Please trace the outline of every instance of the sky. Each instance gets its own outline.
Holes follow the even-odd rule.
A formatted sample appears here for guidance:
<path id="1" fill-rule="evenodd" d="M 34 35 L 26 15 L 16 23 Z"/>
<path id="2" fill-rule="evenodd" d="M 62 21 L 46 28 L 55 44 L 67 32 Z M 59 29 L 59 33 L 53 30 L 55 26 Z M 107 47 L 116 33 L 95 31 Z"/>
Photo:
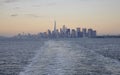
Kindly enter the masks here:
<path id="1" fill-rule="evenodd" d="M 49 29 L 53 30 L 54 20 L 56 20 L 58 29 L 64 25 L 68 26 L 67 27 L 72 29 L 73 28 L 79 27 L 84 28 L 92 28 L 96 30 L 97 30 L 98 35 L 105 35 L 109 34 L 114 35 L 119 35 L 120 33 L 120 0 L 0 0 L 0 35 L 7 36 L 11 36 L 15 35 L 19 33 L 30 33 L 34 34 L 47 31 L 47 29 Z"/>

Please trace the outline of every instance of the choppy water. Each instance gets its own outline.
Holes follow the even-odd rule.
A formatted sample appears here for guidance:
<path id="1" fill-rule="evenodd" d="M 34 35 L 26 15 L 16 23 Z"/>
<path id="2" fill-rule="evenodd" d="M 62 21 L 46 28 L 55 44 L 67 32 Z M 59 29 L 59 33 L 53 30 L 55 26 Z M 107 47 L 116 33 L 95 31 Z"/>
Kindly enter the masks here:
<path id="1" fill-rule="evenodd" d="M 58 40 L 48 40 L 43 42 L 45 43 L 38 41 L 24 42 L 18 43 L 19 42 L 13 42 L 15 43 L 14 47 L 13 48 L 13 44 L 10 45 L 13 49 L 10 50 L 13 50 L 9 53 L 12 55 L 11 52 L 15 53 L 14 56 L 10 56 L 7 58 L 3 65 L 3 60 L 0 60 L 0 73 L 3 75 L 120 75 L 120 60 L 119 62 L 120 56 L 120 39 L 64 39 L 60 39 Z M 0 44 L 0 48 L 2 48 L 6 47 L 9 44 L 2 44 L 2 47 Z M 7 53 L 1 53 L 0 55 L 5 59 L 4 55 Z M 15 60 L 11 61 L 9 57 L 13 57 Z M 5 63 L 8 60 L 10 60 L 12 64 L 8 61 L 8 63 Z M 16 49 L 23 48 L 19 50 L 14 50 L 14 48 Z M 10 49 L 9 45 L 7 49 L 5 50 Z M 18 57 L 15 57 L 19 55 L 22 55 Z M 26 63 L 24 62 L 23 61 L 23 60 L 27 62 Z M 13 70 L 11 67 L 11 66 L 14 68 Z M 3 69 L 2 67 L 7 67 Z M 18 61 L 14 61 L 16 60 L 20 60 Z M 10 51 L 5 51 L 7 52 L 11 51 L 9 50 Z M 17 45 L 16 47 L 16 43 L 17 43 Z M 1 56 L 0 59 L 2 59 Z M 20 67 L 20 69 L 17 68 Z M 18 69 L 18 71 L 15 70 Z M 11 69 L 12 71 L 12 72 L 10 71 Z M 23 62 L 18 62 L 21 61 Z M 1 49 L 0 50 L 1 51 L 2 51 Z M 21 60 L 20 58 L 21 56 Z M 17 62 L 17 66 L 16 64 Z"/>

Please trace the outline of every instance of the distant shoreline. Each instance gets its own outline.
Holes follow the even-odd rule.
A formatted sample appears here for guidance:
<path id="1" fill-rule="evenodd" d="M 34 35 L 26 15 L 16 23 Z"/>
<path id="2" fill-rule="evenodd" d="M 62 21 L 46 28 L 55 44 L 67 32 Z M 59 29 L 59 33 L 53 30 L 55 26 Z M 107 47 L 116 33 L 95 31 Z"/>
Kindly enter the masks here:
<path id="1" fill-rule="evenodd" d="M 0 41 L 33 41 L 46 40 L 53 39 L 51 40 L 58 39 L 93 39 L 102 38 L 100 39 L 105 38 L 120 38 L 120 36 L 97 36 L 93 38 L 84 37 L 82 38 L 35 38 L 37 37 L 33 38 L 21 38 L 7 37 L 2 37 L 4 36 L 0 37 Z"/>

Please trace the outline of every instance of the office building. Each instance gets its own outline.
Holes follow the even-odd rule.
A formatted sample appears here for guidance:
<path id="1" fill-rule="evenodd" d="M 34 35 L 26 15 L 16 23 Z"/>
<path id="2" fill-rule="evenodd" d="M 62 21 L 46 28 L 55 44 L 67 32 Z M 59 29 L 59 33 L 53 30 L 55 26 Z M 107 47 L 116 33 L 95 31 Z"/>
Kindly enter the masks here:
<path id="1" fill-rule="evenodd" d="M 92 29 L 88 29 L 88 37 L 91 38 L 92 38 L 93 29 L 92 31 Z"/>
<path id="2" fill-rule="evenodd" d="M 79 37 L 77 38 L 81 37 L 81 33 L 80 28 L 76 28 L 76 37 Z"/>
<path id="3" fill-rule="evenodd" d="M 70 29 L 66 29 L 66 37 L 70 38 Z"/>
<path id="4" fill-rule="evenodd" d="M 71 33 L 71 37 L 74 38 L 76 38 L 76 33 L 75 29 L 72 29 Z"/>
<path id="5" fill-rule="evenodd" d="M 85 28 L 82 29 L 83 37 L 87 37 L 87 29 Z"/>

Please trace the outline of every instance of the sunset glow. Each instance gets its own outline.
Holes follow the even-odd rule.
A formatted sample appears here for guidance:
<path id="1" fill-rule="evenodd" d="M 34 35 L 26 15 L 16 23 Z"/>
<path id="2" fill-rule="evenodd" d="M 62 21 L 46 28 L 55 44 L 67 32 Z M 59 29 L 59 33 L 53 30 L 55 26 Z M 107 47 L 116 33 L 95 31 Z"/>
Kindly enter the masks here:
<path id="1" fill-rule="evenodd" d="M 111 34 L 113 35 L 120 34 L 120 0 L 0 0 L 0 35 L 11 36 L 11 35 L 15 35 L 19 33 L 25 32 L 26 33 L 37 33 L 47 31 L 47 29 L 49 29 L 53 30 L 54 20 L 56 20 L 57 24 L 57 28 L 59 28 L 63 26 L 61 25 L 66 25 L 67 27 L 74 28 L 79 27 L 84 28 L 84 27 L 88 28 L 92 28 L 96 29 L 99 35 L 104 34 Z"/>

